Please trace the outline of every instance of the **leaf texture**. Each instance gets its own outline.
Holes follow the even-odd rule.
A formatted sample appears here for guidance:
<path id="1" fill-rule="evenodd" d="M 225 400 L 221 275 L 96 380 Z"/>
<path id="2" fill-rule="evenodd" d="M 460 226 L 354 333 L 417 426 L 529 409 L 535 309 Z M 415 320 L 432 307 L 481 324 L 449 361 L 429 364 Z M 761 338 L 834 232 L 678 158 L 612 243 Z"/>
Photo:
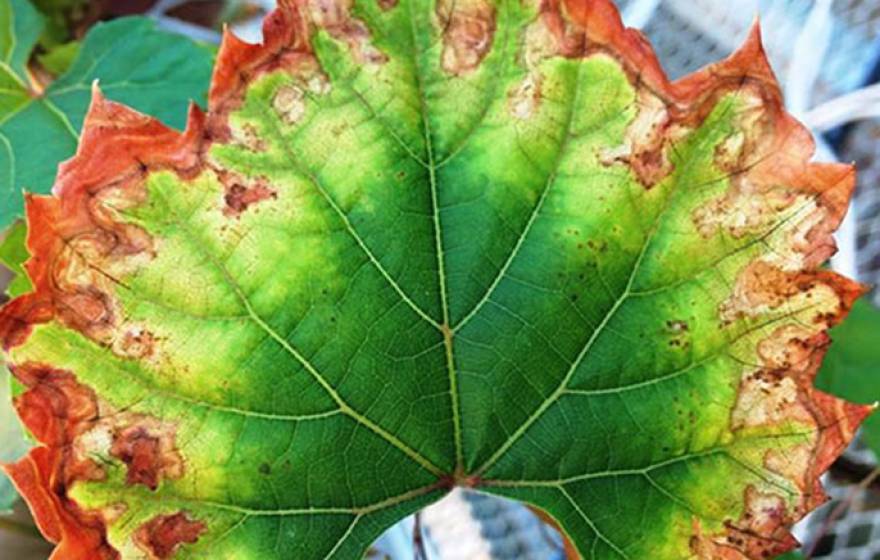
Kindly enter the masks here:
<path id="1" fill-rule="evenodd" d="M 79 139 L 79 132 L 90 99 L 92 82 L 98 78 L 109 96 L 155 116 L 174 127 L 185 123 L 185 103 L 190 98 L 202 101 L 205 97 L 211 69 L 211 53 L 188 39 L 156 29 L 154 22 L 144 18 L 124 18 L 94 27 L 81 44 L 69 69 L 43 90 L 33 83 L 26 66 L 44 25 L 42 16 L 25 0 L 4 0 L 0 5 L 0 48 L 4 54 L 0 69 L 0 215 L 0 230 L 22 215 L 22 190 L 47 194 L 56 175 L 57 164 L 73 155 Z"/>
<path id="2" fill-rule="evenodd" d="M 827 329 L 841 320 L 864 288 L 819 266 L 835 250 L 831 235 L 844 214 L 855 177 L 849 165 L 810 163 L 814 145 L 807 131 L 784 112 L 780 92 L 761 48 L 758 27 L 732 57 L 675 83 L 668 80 L 643 36 L 625 28 L 610 1 L 285 0 L 265 22 L 263 45 L 249 45 L 227 34 L 219 53 L 206 114 L 194 106 L 184 134 L 94 93 L 77 155 L 61 167 L 52 197 L 28 197 L 31 293 L 11 301 L 0 313 L 0 333 L 16 378 L 29 389 L 15 400 L 20 416 L 42 445 L 8 469 L 56 548 L 55 558 L 358 558 L 383 529 L 458 485 L 526 501 L 555 519 L 585 559 L 757 559 L 775 556 L 796 546 L 788 527 L 825 499 L 818 479 L 871 410 L 816 391 L 812 382 L 828 343 Z"/>

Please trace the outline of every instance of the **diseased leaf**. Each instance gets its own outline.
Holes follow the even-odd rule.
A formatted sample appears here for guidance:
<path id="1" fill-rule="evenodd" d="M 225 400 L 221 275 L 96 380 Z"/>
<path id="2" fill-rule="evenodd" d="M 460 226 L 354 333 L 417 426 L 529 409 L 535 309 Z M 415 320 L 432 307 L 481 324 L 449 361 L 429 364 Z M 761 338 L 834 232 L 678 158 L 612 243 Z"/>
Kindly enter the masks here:
<path id="1" fill-rule="evenodd" d="M 10 394 L 10 379 L 9 372 L 4 366 L 0 365 L 0 462 L 10 462 L 19 460 L 31 446 L 24 434 L 20 423 L 12 406 Z M 0 515 L 9 513 L 18 496 L 5 474 L 0 473 Z"/>
<path id="2" fill-rule="evenodd" d="M 29 273 L 36 289 L 0 311 L 0 332 L 16 377 L 28 388 L 15 405 L 42 446 L 9 469 L 62 558 L 359 558 L 383 529 L 459 485 L 523 500 L 553 516 L 585 558 L 766 559 L 796 546 L 788 527 L 825 499 L 818 479 L 871 410 L 816 391 L 812 382 L 828 342 L 826 331 L 844 316 L 863 287 L 818 266 L 834 251 L 833 238 L 854 185 L 848 165 L 809 163 L 814 147 L 808 132 L 786 114 L 756 29 L 730 59 L 670 84 L 641 34 L 625 30 L 608 0 L 498 2 L 287 0 L 267 19 L 262 47 L 224 37 L 205 114 L 194 107 L 183 135 L 95 93 L 78 154 L 61 168 L 53 197 L 29 197 Z"/>
<path id="3" fill-rule="evenodd" d="M 0 242 L 0 263 L 14 274 L 5 291 L 9 297 L 16 297 L 30 291 L 32 286 L 24 270 L 24 264 L 29 256 L 26 245 L 27 228 L 24 222 L 20 221 L 9 228 Z"/>
<path id="4" fill-rule="evenodd" d="M 84 115 L 89 103 L 91 83 L 98 78 L 110 97 L 156 116 L 171 126 L 184 125 L 185 103 L 190 98 L 200 101 L 204 99 L 210 74 L 211 55 L 189 39 L 158 30 L 150 19 L 142 18 L 126 18 L 95 26 L 86 37 L 71 67 L 42 92 L 37 91 L 28 78 L 26 64 L 43 27 L 41 16 L 24 0 L 6 0 L 0 4 L 0 47 L 6 44 L 0 97 L 0 231 L 22 213 L 21 191 L 48 193 L 54 179 L 58 163 L 73 155 Z"/>
<path id="5" fill-rule="evenodd" d="M 834 343 L 828 352 L 816 381 L 817 387 L 830 393 L 853 402 L 871 405 L 880 402 L 880 376 L 878 376 L 878 364 L 880 364 L 880 312 L 867 301 L 860 301 L 854 305 L 848 320 L 834 329 L 831 333 Z M 880 416 L 872 415 L 862 426 L 863 439 L 880 458 Z"/>

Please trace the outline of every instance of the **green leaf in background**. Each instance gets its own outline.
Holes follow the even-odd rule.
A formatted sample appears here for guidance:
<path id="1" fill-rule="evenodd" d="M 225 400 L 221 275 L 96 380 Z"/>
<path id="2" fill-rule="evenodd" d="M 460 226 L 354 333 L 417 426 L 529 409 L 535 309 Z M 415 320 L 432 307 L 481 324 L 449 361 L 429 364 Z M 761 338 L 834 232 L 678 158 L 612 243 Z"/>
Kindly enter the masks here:
<path id="1" fill-rule="evenodd" d="M 818 388 L 851 401 L 866 404 L 873 404 L 880 401 L 880 311 L 863 298 L 855 304 L 847 321 L 831 331 L 833 342 L 827 354 L 816 383 Z M 874 413 L 862 426 L 863 439 L 875 453 L 880 457 L 880 415 Z"/>
<path id="2" fill-rule="evenodd" d="M 0 51 L 4 54 L 0 64 L 0 116 L 0 122 L 5 121 L 8 115 L 13 113 L 29 103 L 29 78 L 27 70 L 27 63 L 32 49 L 43 28 L 41 16 L 24 0 L 3 0 L 0 4 Z"/>
<path id="3" fill-rule="evenodd" d="M 55 76 L 59 76 L 68 70 L 75 60 L 79 52 L 81 45 L 80 41 L 72 41 L 57 46 L 50 49 L 45 53 L 37 56 L 38 60 L 42 67 Z"/>
<path id="4" fill-rule="evenodd" d="M 35 92 L 28 79 L 26 64 L 43 27 L 43 18 L 25 0 L 4 0 L 0 7 L 0 48 L 6 52 L 0 77 L 0 161 L 0 230 L 22 214 L 22 189 L 45 194 L 53 184 L 58 163 L 74 154 L 84 113 L 90 101 L 92 82 L 98 78 L 107 96 L 157 117 L 171 126 L 182 127 L 185 121 L 187 103 L 191 99 L 204 103 L 211 70 L 212 54 L 187 38 L 158 30 L 151 20 L 144 18 L 126 18 L 95 26 L 87 36 L 69 70 L 40 94 Z"/>
<path id="5" fill-rule="evenodd" d="M 0 363 L 0 462 L 8 462 L 18 460 L 31 446 L 25 435 L 18 418 L 12 405 L 10 380 L 9 371 Z M 17 497 L 17 493 L 6 476 L 0 470 L 0 514 L 7 514 Z"/>
<path id="6" fill-rule="evenodd" d="M 30 291 L 32 285 L 24 270 L 23 266 L 29 256 L 26 245 L 26 238 L 27 230 L 24 221 L 18 221 L 12 227 L 8 229 L 5 236 L 0 243 L 0 263 L 10 270 L 14 275 L 6 290 L 6 294 L 10 297 L 16 297 Z"/>

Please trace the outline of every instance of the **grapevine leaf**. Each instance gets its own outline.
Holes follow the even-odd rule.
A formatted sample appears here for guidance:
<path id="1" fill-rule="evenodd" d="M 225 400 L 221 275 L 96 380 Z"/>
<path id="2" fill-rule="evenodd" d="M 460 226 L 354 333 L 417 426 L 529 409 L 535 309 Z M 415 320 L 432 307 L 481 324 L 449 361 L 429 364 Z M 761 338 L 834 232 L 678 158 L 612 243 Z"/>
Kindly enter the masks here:
<path id="1" fill-rule="evenodd" d="M 859 403 L 870 405 L 880 402 L 880 381 L 877 374 L 877 368 L 880 363 L 880 312 L 867 301 L 859 301 L 853 308 L 848 320 L 834 329 L 831 334 L 835 343 L 828 352 L 816 381 L 817 387 L 835 395 Z M 880 416 L 872 415 L 862 426 L 863 439 L 880 458 Z"/>
<path id="2" fill-rule="evenodd" d="M 203 100 L 210 78 L 211 54 L 187 38 L 159 31 L 151 20 L 144 18 L 126 18 L 95 26 L 84 39 L 69 69 L 40 93 L 30 82 L 26 65 L 43 26 L 41 16 L 24 0 L 10 0 L 0 4 L 0 47 L 6 44 L 4 64 L 0 69 L 0 168 L 0 230 L 9 225 L 22 211 L 22 189 L 42 193 L 48 192 L 54 179 L 58 163 L 74 154 L 84 114 L 89 104 L 91 83 L 99 78 L 108 96 L 154 115 L 173 126 L 184 125 L 184 105 L 188 99 Z"/>
<path id="3" fill-rule="evenodd" d="M 14 300 L 0 311 L 0 336 L 23 392 L 16 409 L 42 445 L 8 469 L 61 558 L 359 558 L 384 528 L 460 485 L 521 500 L 549 514 L 585 558 L 758 559 L 782 554 L 796 545 L 788 527 L 825 499 L 819 479 L 870 410 L 817 391 L 812 382 L 828 343 L 827 329 L 841 320 L 864 287 L 819 267 L 834 251 L 832 236 L 847 206 L 855 176 L 850 165 L 809 163 L 815 147 L 807 131 L 786 113 L 756 29 L 732 57 L 680 81 L 669 82 L 642 35 L 625 29 L 609 0 L 490 2 L 486 0 L 284 0 L 264 23 L 264 45 L 248 45 L 228 33 L 219 52 L 206 113 L 193 106 L 184 134 L 94 93 L 77 156 L 62 166 L 51 197 L 28 197 L 31 293 Z"/>
<path id="4" fill-rule="evenodd" d="M 42 67 L 54 76 L 59 76 L 69 69 L 78 55 L 81 44 L 79 41 L 73 41 L 56 46 L 50 49 L 44 54 L 38 55 L 37 59 Z"/>
<path id="5" fill-rule="evenodd" d="M 8 229 L 0 244 L 0 263 L 14 274 L 6 289 L 6 294 L 10 297 L 16 297 L 30 291 L 32 287 L 23 267 L 29 256 L 26 245 L 26 224 L 21 220 Z"/>

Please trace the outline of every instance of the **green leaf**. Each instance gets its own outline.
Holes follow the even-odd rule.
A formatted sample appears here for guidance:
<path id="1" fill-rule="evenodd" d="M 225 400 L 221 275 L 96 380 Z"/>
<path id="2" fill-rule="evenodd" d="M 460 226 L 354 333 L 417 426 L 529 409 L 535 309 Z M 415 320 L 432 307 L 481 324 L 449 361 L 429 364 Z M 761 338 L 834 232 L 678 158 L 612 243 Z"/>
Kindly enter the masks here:
<path id="1" fill-rule="evenodd" d="M 95 26 L 86 37 L 75 60 L 68 70 L 39 95 L 31 90 L 25 66 L 42 28 L 42 20 L 38 13 L 23 0 L 9 0 L 0 6 L 0 46 L 8 45 L 0 96 L 0 191 L 0 231 L 22 214 L 22 190 L 46 194 L 53 184 L 58 163 L 74 154 L 83 118 L 89 102 L 92 82 L 98 78 L 108 96 L 154 115 L 172 126 L 182 126 L 185 121 L 186 106 L 190 98 L 203 103 L 210 74 L 211 55 L 188 39 L 158 30 L 152 21 L 142 18 L 126 18 Z"/>
<path id="2" fill-rule="evenodd" d="M 68 70 L 73 63 L 79 53 L 81 45 L 80 41 L 72 41 L 57 46 L 50 49 L 46 53 L 38 55 L 38 60 L 42 67 L 55 76 L 59 76 Z"/>
<path id="3" fill-rule="evenodd" d="M 880 401 L 880 337 L 880 312 L 867 301 L 862 300 L 856 303 L 847 321 L 831 331 L 832 342 L 816 382 L 818 388 L 853 402 L 874 405 Z M 879 457 L 880 455 L 880 415 L 874 414 L 866 420 L 862 427 L 864 440 Z"/>
<path id="4" fill-rule="evenodd" d="M 0 463 L 16 461 L 25 454 L 32 445 L 25 436 L 12 404 L 9 372 L 4 366 L 0 365 Z M 11 508 L 18 496 L 5 474 L 0 471 L 0 514 L 9 513 Z"/>
<path id="5" fill-rule="evenodd" d="M 0 244 L 0 264 L 4 265 L 13 273 L 13 277 L 6 289 L 6 294 L 11 297 L 16 297 L 30 291 L 32 287 L 23 266 L 29 257 L 26 245 L 27 228 L 24 222 L 20 221 L 8 229 Z"/>
<path id="6" fill-rule="evenodd" d="M 96 94 L 76 157 L 63 167 L 54 196 L 28 200 L 33 292 L 0 309 L 0 339 L 23 386 L 19 409 L 41 446 L 9 469 L 29 501 L 57 498 L 53 514 L 73 526 L 51 537 L 72 554 L 86 558 L 359 559 L 384 528 L 460 486 L 524 501 L 552 516 L 584 558 L 665 560 L 772 557 L 796 546 L 788 528 L 824 500 L 817 480 L 871 410 L 814 391 L 827 329 L 842 319 L 862 287 L 823 268 L 855 179 L 849 165 L 810 163 L 814 147 L 808 133 L 781 109 L 779 89 L 763 54 L 757 29 L 731 59 L 671 85 L 640 35 L 625 31 L 610 1 L 360 0 L 284 0 L 266 22 L 264 46 L 246 45 L 228 35 L 218 55 L 207 115 L 195 111 L 184 134 Z"/>

